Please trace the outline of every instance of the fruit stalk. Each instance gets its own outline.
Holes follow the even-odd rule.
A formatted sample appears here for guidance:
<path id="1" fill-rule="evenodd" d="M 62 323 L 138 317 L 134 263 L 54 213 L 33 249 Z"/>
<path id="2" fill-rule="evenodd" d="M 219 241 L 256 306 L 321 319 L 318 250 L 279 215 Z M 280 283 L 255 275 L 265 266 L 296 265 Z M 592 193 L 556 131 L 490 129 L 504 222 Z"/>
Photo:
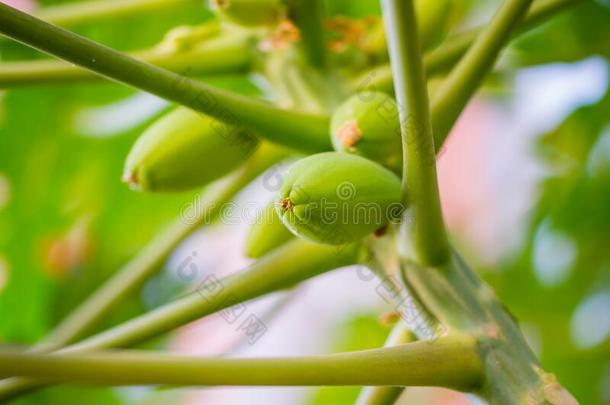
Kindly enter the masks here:
<path id="1" fill-rule="evenodd" d="M 382 0 L 383 14 L 388 40 L 389 50 L 401 128 L 403 156 L 402 201 L 408 209 L 402 225 L 409 241 L 405 244 L 410 251 L 409 255 L 419 262 L 427 264 L 437 264 L 445 262 L 449 256 L 449 249 L 442 215 L 437 181 L 435 149 L 429 112 L 426 83 L 422 60 L 413 0 Z"/>
<path id="2" fill-rule="evenodd" d="M 395 347 L 308 357 L 231 359 L 215 358 L 201 358 L 131 351 L 121 352 L 105 352 L 86 354 L 52 354 L 44 355 L 10 351 L 0 351 L 0 375 L 20 374 L 21 376 L 36 377 L 55 382 L 75 382 L 108 385 L 144 385 L 155 384 L 193 386 L 347 386 L 351 385 L 408 386 L 438 386 L 462 390 L 474 390 L 481 384 L 481 364 L 476 343 L 472 338 L 461 336 L 442 337 L 433 342 L 416 342 Z"/>
<path id="3" fill-rule="evenodd" d="M 198 81 L 192 80 L 169 71 L 134 59 L 112 49 L 45 22 L 4 4 L 0 2 L 0 32 L 27 45 L 81 66 L 104 76 L 151 93 L 209 115 L 225 123 L 248 128 L 271 141 L 306 152 L 330 150 L 331 146 L 327 131 L 329 123 L 329 117 L 280 109 L 267 102 L 208 86 Z"/>

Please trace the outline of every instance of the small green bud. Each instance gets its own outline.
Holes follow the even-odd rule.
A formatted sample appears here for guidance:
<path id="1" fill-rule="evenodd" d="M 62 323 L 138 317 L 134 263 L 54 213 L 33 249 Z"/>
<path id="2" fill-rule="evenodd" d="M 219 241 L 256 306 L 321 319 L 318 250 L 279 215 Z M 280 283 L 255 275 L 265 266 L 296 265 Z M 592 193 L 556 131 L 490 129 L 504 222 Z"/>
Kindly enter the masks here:
<path id="1" fill-rule="evenodd" d="M 397 105 L 393 98 L 384 93 L 378 92 L 362 92 L 351 97 L 338 108 L 333 115 L 331 122 L 331 135 L 333 145 L 336 151 L 358 155 L 377 162 L 398 174 L 402 172 L 402 145 L 400 129 L 400 124 Z"/>
<path id="2" fill-rule="evenodd" d="M 223 176 L 243 163 L 254 151 L 259 143 L 257 138 L 243 129 L 222 123 L 210 117 L 180 106 L 168 113 L 152 124 L 136 142 L 128 156 L 125 169 L 124 181 L 136 189 L 148 191 L 182 191 L 202 186 Z"/>
<path id="3" fill-rule="evenodd" d="M 359 240 L 376 230 L 399 218 L 403 208 L 400 203 L 401 189 L 400 179 L 393 173 L 375 162 L 357 156 L 334 152 L 327 152 L 306 157 L 291 166 L 284 178 L 284 182 L 276 200 L 276 209 L 284 224 L 297 236 L 319 243 L 337 245 Z"/>
<path id="4" fill-rule="evenodd" d="M 293 234 L 288 230 L 279 217 L 275 208 L 275 203 L 271 202 L 261 212 L 255 224 L 251 226 L 246 241 L 245 252 L 248 257 L 255 259 L 259 258 L 274 250 L 289 240 L 293 238 Z"/>
<path id="5" fill-rule="evenodd" d="M 252 26 L 273 25 L 279 22 L 284 13 L 284 8 L 282 0 L 211 0 L 211 8 L 222 18 L 237 24 L 247 26 Z"/>

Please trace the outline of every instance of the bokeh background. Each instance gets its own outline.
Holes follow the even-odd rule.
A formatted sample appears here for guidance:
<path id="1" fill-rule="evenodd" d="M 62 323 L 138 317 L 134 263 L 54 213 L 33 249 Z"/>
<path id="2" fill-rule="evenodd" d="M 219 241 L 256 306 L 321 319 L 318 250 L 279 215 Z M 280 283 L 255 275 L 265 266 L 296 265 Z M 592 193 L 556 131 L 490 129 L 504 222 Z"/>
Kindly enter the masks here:
<path id="1" fill-rule="evenodd" d="M 512 43 L 495 72 L 461 118 L 438 162 L 444 212 L 455 244 L 496 291 L 517 318 L 546 369 L 555 372 L 560 380 L 583 404 L 610 404 L 610 95 L 609 91 L 610 3 L 588 0 Z M 164 101 L 117 84 L 105 83 L 0 90 L 0 343 L 31 344 L 42 338 L 51 327 L 174 219 L 199 192 L 165 195 L 136 193 L 121 183 L 123 164 L 130 147 L 146 125 L 169 107 Z M 245 337 L 217 315 L 195 322 L 148 346 L 195 354 L 226 354 L 244 356 L 310 354 L 380 347 L 390 329 L 379 318 L 390 309 L 375 292 L 376 283 L 362 281 L 350 267 L 305 283 L 294 291 L 273 295 L 249 304 L 247 309 L 264 320 L 269 330 L 255 345 L 245 344 Z M 348 404 L 357 397 L 357 388 L 287 389 L 187 389 L 57 387 L 20 399 L 17 404 Z M 144 289 L 117 309 L 99 328 L 107 327 L 168 302 L 188 288 L 178 275 L 180 264 L 191 258 L 202 274 L 228 274 L 249 264 L 242 254 L 243 238 L 257 211 L 246 208 L 229 222 L 203 229 L 186 241 Z M 120 50 L 140 49 L 158 43 L 168 29 L 179 24 L 196 24 L 212 17 L 201 0 L 191 6 L 71 27 L 74 31 Z M 488 19 L 500 1 L 467 0 L 455 2 L 455 32 Z M 445 390 L 409 389 L 402 399 L 405 404 L 468 404 L 475 399 Z M 332 13 L 361 17 L 379 12 L 376 0 L 328 0 Z M 251 76 L 208 77 L 212 84 L 252 95 L 261 95 Z M 261 206 L 272 197 L 259 179 L 238 198 L 243 207 Z M 46 57 L 22 46 L 6 41 L 0 43 L 1 61 Z M 1 0 L 28 11 L 61 1 Z"/>

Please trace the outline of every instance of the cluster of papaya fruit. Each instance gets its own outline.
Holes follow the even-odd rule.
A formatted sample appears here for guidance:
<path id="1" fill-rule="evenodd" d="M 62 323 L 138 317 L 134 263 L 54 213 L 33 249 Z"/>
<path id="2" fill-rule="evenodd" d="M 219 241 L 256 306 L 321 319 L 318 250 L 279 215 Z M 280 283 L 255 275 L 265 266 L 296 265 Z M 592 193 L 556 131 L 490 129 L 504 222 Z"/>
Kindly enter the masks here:
<path id="1" fill-rule="evenodd" d="M 376 91 L 363 91 L 353 95 L 337 107 L 332 114 L 328 134 L 335 151 L 327 151 L 302 158 L 291 165 L 283 176 L 283 182 L 275 198 L 263 211 L 251 229 L 246 244 L 246 253 L 249 257 L 258 258 L 275 249 L 296 235 L 314 242 L 333 245 L 339 245 L 359 240 L 399 219 L 404 208 L 401 204 L 402 146 L 398 106 L 391 95 Z M 127 159 L 124 180 L 138 190 L 155 192 L 184 191 L 209 184 L 241 166 L 261 144 L 258 136 L 245 128 L 223 123 L 213 118 L 183 107 L 177 107 L 153 123 L 136 142 Z M 212 0 L 212 7 L 221 19 L 248 27 L 276 24 L 285 17 L 284 0 Z M 439 18 L 447 19 L 449 2 L 440 1 L 431 3 L 444 5 L 440 11 L 418 6 L 422 23 L 421 30 L 424 46 L 440 40 L 436 31 L 430 28 L 440 24 Z"/>

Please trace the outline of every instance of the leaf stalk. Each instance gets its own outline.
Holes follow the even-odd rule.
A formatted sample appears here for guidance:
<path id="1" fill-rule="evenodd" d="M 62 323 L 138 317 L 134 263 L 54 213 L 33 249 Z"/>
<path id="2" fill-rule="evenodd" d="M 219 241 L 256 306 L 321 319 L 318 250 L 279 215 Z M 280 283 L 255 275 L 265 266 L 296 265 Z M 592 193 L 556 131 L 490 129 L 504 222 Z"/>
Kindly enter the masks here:
<path id="1" fill-rule="evenodd" d="M 410 240 L 408 244 L 412 249 L 411 254 L 421 263 L 432 265 L 444 263 L 449 257 L 449 248 L 441 210 L 437 179 L 435 149 L 430 118 L 426 82 L 424 73 L 413 0 L 382 0 L 384 18 L 397 102 L 399 110 L 403 149 L 403 202 L 407 208 L 406 218 L 400 226 L 405 229 Z"/>
<path id="2" fill-rule="evenodd" d="M 433 342 L 419 342 L 386 348 L 319 356 L 284 358 L 258 358 L 239 359 L 203 358 L 136 352 L 105 352 L 86 354 L 37 354 L 26 352 L 0 351 L 0 375 L 18 374 L 25 377 L 36 377 L 53 383 L 70 382 L 109 385 L 145 385 L 156 384 L 190 386 L 357 386 L 364 385 L 387 386 L 438 386 L 462 390 L 472 390 L 481 385 L 482 366 L 476 343 L 472 338 L 461 336 L 441 337 Z"/>
<path id="3" fill-rule="evenodd" d="M 354 245 L 340 247 L 318 245 L 300 240 L 293 240 L 256 262 L 247 270 L 224 279 L 219 279 L 213 276 L 203 277 L 195 291 L 187 296 L 60 350 L 59 353 L 74 353 L 111 348 L 132 346 L 146 341 L 200 318 L 237 305 L 269 293 L 289 288 L 303 281 L 340 267 L 355 264 L 358 259 L 359 247 Z M 10 398 L 43 385 L 40 381 L 16 378 L 0 382 L 0 401 Z"/>

